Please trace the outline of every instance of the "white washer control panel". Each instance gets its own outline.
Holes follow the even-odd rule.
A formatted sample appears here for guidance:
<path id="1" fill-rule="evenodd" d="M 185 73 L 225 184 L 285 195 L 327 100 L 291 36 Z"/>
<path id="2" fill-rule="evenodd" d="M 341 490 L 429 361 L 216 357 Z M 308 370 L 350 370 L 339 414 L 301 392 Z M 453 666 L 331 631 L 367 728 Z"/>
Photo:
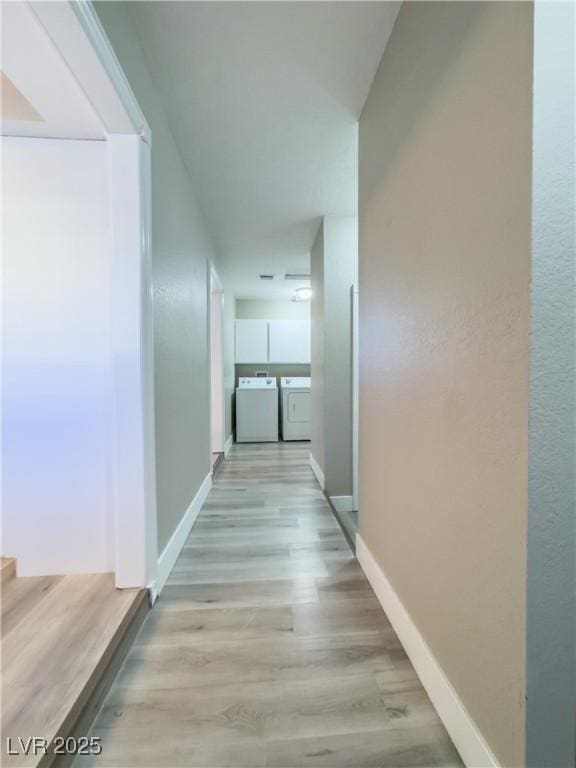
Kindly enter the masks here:
<path id="1" fill-rule="evenodd" d="M 240 377 L 238 385 L 239 388 L 277 388 L 276 379 L 273 377 L 266 378 L 262 377 Z"/>

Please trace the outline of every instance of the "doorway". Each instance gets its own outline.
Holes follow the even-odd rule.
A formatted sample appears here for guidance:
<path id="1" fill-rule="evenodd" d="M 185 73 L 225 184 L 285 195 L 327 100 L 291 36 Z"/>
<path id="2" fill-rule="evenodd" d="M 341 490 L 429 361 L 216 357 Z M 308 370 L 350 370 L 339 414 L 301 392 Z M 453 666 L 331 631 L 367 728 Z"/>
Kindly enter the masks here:
<path id="1" fill-rule="evenodd" d="M 16 105 L 25 103 L 43 119 L 37 120 L 19 108 L 2 114 L 4 288 L 3 293 L 4 325 L 3 458 L 10 481 L 4 492 L 3 549 L 18 562 L 18 577 L 114 573 L 114 588 L 148 587 L 156 582 L 157 559 L 150 230 L 150 172 L 151 132 L 91 5 L 13 3 L 3 9 L 3 22 L 8 30 L 2 50 L 2 77 L 10 82 Z M 33 60 L 22 52 L 34 49 Z"/>
<path id="2" fill-rule="evenodd" d="M 210 435 L 211 464 L 213 473 L 224 457 L 224 404 L 223 381 L 223 287 L 213 266 L 210 271 L 210 290 L 209 301 L 210 323 Z"/>
<path id="3" fill-rule="evenodd" d="M 355 532 L 358 528 L 359 492 L 359 460 L 358 455 L 359 433 L 359 298 L 358 285 L 354 284 L 351 288 L 352 315 L 352 437 L 353 481 L 353 493 L 352 516 Z"/>

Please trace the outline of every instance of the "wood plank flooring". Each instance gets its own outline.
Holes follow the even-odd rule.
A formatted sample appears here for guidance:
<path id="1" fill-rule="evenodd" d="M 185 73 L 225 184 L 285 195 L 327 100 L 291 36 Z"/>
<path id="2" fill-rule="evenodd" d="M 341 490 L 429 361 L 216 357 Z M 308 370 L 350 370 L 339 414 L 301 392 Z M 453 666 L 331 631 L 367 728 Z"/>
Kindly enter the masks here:
<path id="1" fill-rule="evenodd" d="M 459 758 L 335 520 L 308 465 L 307 444 L 236 445 L 216 475 L 214 486 L 155 608 L 150 613 L 92 730 L 102 741 L 102 755 L 78 759 L 75 765 L 108 768 L 191 766 L 207 768 L 274 766 L 348 768 L 356 766 L 461 766 Z"/>
<path id="2" fill-rule="evenodd" d="M 16 571 L 16 562 L 14 558 L 4 557 L 0 557 L 0 584 L 4 584 L 11 579 L 15 577 Z"/>
<path id="3" fill-rule="evenodd" d="M 17 738 L 39 737 L 51 744 L 56 736 L 69 734 L 99 683 L 101 677 L 136 612 L 147 599 L 145 590 L 115 590 L 113 574 L 14 578 L 2 585 L 2 705 L 1 712 L 2 766 L 34 766 L 51 762 L 41 754 L 7 755 L 7 737 L 18 748 Z"/>

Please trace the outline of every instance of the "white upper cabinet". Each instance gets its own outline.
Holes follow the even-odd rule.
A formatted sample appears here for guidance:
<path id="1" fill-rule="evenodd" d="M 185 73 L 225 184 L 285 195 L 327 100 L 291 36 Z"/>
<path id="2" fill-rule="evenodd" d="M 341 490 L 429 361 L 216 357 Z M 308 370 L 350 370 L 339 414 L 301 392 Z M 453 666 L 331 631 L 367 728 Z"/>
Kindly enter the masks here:
<path id="1" fill-rule="evenodd" d="M 310 363 L 310 321 L 302 319 L 263 320 L 257 319 L 236 319 L 235 324 L 235 363 Z"/>
<path id="2" fill-rule="evenodd" d="M 269 320 L 269 363 L 310 363 L 310 320 L 282 319 L 282 320 Z"/>
<path id="3" fill-rule="evenodd" d="M 268 321 L 257 319 L 237 319 L 235 322 L 235 359 L 236 363 L 264 363 L 268 362 Z"/>

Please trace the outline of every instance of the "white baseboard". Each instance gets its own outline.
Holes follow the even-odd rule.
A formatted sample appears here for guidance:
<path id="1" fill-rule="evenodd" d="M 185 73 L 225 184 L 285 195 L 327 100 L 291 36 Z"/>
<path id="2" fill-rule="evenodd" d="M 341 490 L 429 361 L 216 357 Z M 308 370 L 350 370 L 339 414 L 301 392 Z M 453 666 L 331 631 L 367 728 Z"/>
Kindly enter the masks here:
<path id="1" fill-rule="evenodd" d="M 323 472 L 319 465 L 312 454 L 311 452 L 309 455 L 309 462 L 313 472 L 320 485 L 323 491 L 325 487 L 325 477 Z"/>
<path id="2" fill-rule="evenodd" d="M 181 551 L 193 525 L 212 486 L 212 476 L 210 472 L 206 477 L 163 551 L 158 560 L 158 575 L 154 586 L 155 596 L 160 594 Z"/>
<path id="3" fill-rule="evenodd" d="M 498 768 L 499 764 L 472 718 L 468 712 L 392 586 L 359 534 L 357 534 L 356 547 L 356 555 L 365 574 L 373 588 L 379 601 L 388 617 L 432 702 L 466 766 L 470 768 Z"/>
<path id="4" fill-rule="evenodd" d="M 233 435 L 231 434 L 227 439 L 225 442 L 224 449 L 224 457 L 226 458 L 228 455 L 232 447 L 233 443 Z"/>
<path id="5" fill-rule="evenodd" d="M 353 511 L 353 496 L 330 496 L 329 499 L 334 508 L 338 512 L 349 512 Z"/>

